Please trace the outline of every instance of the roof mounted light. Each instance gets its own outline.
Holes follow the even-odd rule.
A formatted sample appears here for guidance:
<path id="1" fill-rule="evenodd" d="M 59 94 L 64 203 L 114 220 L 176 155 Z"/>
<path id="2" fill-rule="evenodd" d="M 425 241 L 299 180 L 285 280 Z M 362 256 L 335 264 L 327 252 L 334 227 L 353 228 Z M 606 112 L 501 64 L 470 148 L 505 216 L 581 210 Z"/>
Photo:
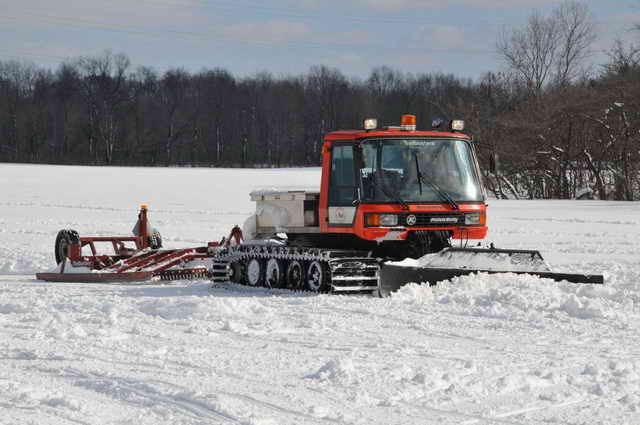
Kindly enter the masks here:
<path id="1" fill-rule="evenodd" d="M 440 118 L 436 118 L 432 120 L 432 128 L 435 129 L 440 128 L 441 124 L 442 126 L 443 120 Z"/>
<path id="2" fill-rule="evenodd" d="M 464 130 L 464 121 L 462 120 L 452 120 L 450 124 L 450 129 L 453 131 L 460 131 Z"/>
<path id="3" fill-rule="evenodd" d="M 402 115 L 401 120 L 401 129 L 407 131 L 415 131 L 416 129 L 416 116 L 414 115 Z"/>
<path id="4" fill-rule="evenodd" d="M 377 128 L 377 119 L 375 118 L 367 118 L 369 119 L 365 119 L 363 123 L 363 126 L 365 130 L 372 130 Z"/>

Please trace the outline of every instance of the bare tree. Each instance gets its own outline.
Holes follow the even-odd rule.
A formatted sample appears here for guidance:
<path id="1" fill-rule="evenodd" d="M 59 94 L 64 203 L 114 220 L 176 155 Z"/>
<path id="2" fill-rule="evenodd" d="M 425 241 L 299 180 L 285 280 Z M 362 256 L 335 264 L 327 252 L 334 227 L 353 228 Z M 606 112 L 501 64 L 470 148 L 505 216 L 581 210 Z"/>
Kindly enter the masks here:
<path id="1" fill-rule="evenodd" d="M 586 4 L 575 1 L 565 1 L 554 11 L 553 18 L 557 23 L 559 34 L 559 47 L 557 52 L 556 67 L 556 81 L 561 85 L 565 85 L 579 77 L 585 73 L 584 62 L 592 53 L 592 46 L 596 38 L 595 27 L 592 16 Z"/>
<path id="2" fill-rule="evenodd" d="M 595 39 L 595 27 L 588 8 L 585 4 L 571 0 L 563 2 L 550 16 L 545 16 L 537 11 L 532 14 L 524 27 L 504 31 L 501 37 L 496 44 L 497 53 L 510 69 L 517 74 L 536 95 L 540 95 L 544 87 L 551 82 L 566 85 L 583 74 L 585 61 L 591 53 L 591 47 Z"/>
<path id="3" fill-rule="evenodd" d="M 31 101 L 35 88 L 35 84 L 38 74 L 35 64 L 30 63 L 14 61 L 11 61 L 0 64 L 0 87 L 2 90 L 2 95 L 6 100 L 6 108 L 5 129 L 3 137 L 8 142 L 1 148 L 9 153 L 9 158 L 14 161 L 27 160 L 30 152 L 22 152 L 27 137 L 24 125 L 21 126 L 21 122 L 25 120 L 27 115 L 26 104 Z"/>
<path id="4" fill-rule="evenodd" d="M 207 153 L 208 160 L 215 164 L 220 164 L 230 160 L 227 153 L 229 142 L 233 139 L 234 123 L 235 116 L 234 111 L 237 102 L 236 89 L 236 80 L 230 73 L 223 69 L 217 69 L 204 71 L 194 76 L 197 81 L 195 85 L 200 92 L 200 96 L 203 100 L 203 106 L 195 123 L 195 131 L 202 134 L 204 149 Z"/>
<path id="5" fill-rule="evenodd" d="M 552 74 L 559 43 L 559 32 L 556 20 L 542 15 L 538 12 L 534 12 L 529 18 L 526 26 L 522 29 L 517 28 L 503 33 L 496 46 L 499 56 L 505 61 L 508 67 L 522 78 L 530 89 L 539 95 Z"/>
<path id="6" fill-rule="evenodd" d="M 403 74 L 399 71 L 390 68 L 386 66 L 382 66 L 373 69 L 367 81 L 367 86 L 375 109 L 379 118 L 386 122 L 391 122 L 403 112 L 398 112 L 398 102 L 392 101 L 392 99 L 398 99 L 398 95 L 402 90 L 402 86 L 405 79 Z"/>
<path id="7" fill-rule="evenodd" d="M 90 155 L 94 161 L 100 162 L 97 149 L 99 144 L 103 149 L 103 161 L 107 164 L 111 164 L 113 160 L 113 155 L 119 140 L 122 122 L 117 118 L 126 98 L 126 72 L 130 65 L 129 59 L 123 54 L 115 54 L 106 50 L 102 55 L 94 57 L 84 57 L 79 60 L 78 65 L 81 77 L 81 90 L 86 103 L 89 121 L 87 129 L 87 134 Z"/>
<path id="8" fill-rule="evenodd" d="M 305 121 L 307 133 L 305 137 L 309 142 L 306 161 L 309 165 L 318 163 L 317 154 L 320 150 L 320 141 L 325 133 L 340 128 L 342 124 L 341 119 L 343 115 L 345 97 L 349 95 L 349 86 L 348 81 L 338 69 L 334 69 L 324 66 L 316 66 L 311 68 L 305 80 Z"/>
<path id="9" fill-rule="evenodd" d="M 608 55 L 610 59 L 609 63 L 605 65 L 605 74 L 612 76 L 625 76 L 632 72 L 640 71 L 640 48 L 632 44 L 625 45 L 623 41 L 619 39 L 616 39 L 612 48 Z"/>
<path id="10" fill-rule="evenodd" d="M 78 87 L 78 70 L 72 63 L 62 63 L 56 74 L 56 85 L 54 95 L 56 103 L 56 113 L 59 118 L 55 121 L 54 132 L 54 139 L 56 142 L 58 153 L 63 159 L 69 153 L 70 145 L 70 126 L 71 128 L 70 116 L 74 98 Z"/>
<path id="11" fill-rule="evenodd" d="M 174 69 L 166 72 L 159 83 L 158 97 L 159 103 L 162 107 L 163 121 L 166 127 L 165 132 L 163 151 L 165 160 L 165 165 L 169 166 L 173 163 L 174 147 L 181 139 L 195 117 L 194 112 L 191 110 L 193 106 L 193 102 L 189 102 L 189 92 L 192 80 L 190 75 L 185 71 L 181 69 Z"/>

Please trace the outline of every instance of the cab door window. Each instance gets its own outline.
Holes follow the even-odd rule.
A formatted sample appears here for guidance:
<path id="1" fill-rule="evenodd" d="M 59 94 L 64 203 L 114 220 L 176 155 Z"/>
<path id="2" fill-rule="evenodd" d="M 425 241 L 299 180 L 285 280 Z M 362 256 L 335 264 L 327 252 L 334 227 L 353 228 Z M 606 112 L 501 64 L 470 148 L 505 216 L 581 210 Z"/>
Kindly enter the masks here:
<path id="1" fill-rule="evenodd" d="M 353 152 L 353 145 L 339 145 L 333 147 L 332 152 L 329 198 L 329 206 L 353 206 L 353 203 L 356 191 Z"/>

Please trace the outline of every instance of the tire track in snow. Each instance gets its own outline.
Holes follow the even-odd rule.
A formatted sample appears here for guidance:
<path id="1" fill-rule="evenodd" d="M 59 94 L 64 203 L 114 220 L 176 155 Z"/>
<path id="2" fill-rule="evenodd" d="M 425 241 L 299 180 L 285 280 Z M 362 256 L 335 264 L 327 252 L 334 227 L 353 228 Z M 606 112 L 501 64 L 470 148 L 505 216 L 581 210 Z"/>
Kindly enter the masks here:
<path id="1" fill-rule="evenodd" d="M 248 402 L 248 403 L 266 408 L 274 412 L 287 414 L 304 421 L 305 422 L 295 422 L 303 424 L 316 423 L 320 424 L 333 423 L 338 422 L 333 419 L 319 418 L 313 416 L 279 406 L 273 402 L 268 402 L 259 400 L 254 397 L 246 395 L 224 392 L 223 393 L 224 395 Z M 292 399 L 288 398 L 284 401 L 290 403 Z"/>
<path id="2" fill-rule="evenodd" d="M 78 370 L 67 369 L 65 375 L 58 375 L 72 380 L 71 384 L 78 387 L 104 395 L 111 398 L 137 407 L 148 405 L 173 406 L 187 415 L 191 415 L 197 419 L 218 419 L 223 423 L 244 424 L 245 422 L 226 411 L 223 406 L 212 405 L 208 402 L 198 399 L 191 393 L 181 388 L 178 392 L 170 393 L 154 386 L 177 386 L 169 383 L 150 379 L 138 379 L 93 373 L 85 374 Z"/>
<path id="3" fill-rule="evenodd" d="M 166 375 L 170 375 L 174 377 L 184 377 L 185 373 L 185 367 L 201 372 L 205 372 L 209 375 L 214 374 L 221 377 L 230 378 L 255 385 L 260 385 L 262 381 L 255 379 L 251 379 L 238 373 L 235 373 L 210 367 L 206 364 L 194 364 L 188 365 L 183 362 L 171 359 L 167 356 L 162 360 L 145 357 L 141 357 L 135 364 L 129 361 L 118 360 L 113 357 L 102 357 L 84 352 L 80 358 L 97 361 L 106 364 L 115 364 L 127 367 L 136 366 L 141 368 L 135 372 L 146 374 L 147 373 L 156 373 L 159 371 Z M 96 346 L 100 353 L 109 353 L 120 354 L 127 358 L 133 358 L 136 356 L 140 356 L 140 352 L 133 349 L 129 350 L 119 349 L 115 347 L 104 345 L 106 346 Z"/>
<path id="4" fill-rule="evenodd" d="M 471 413 L 466 413 L 455 410 L 451 410 L 428 406 L 418 406 L 407 403 L 403 403 L 404 413 L 408 416 L 413 416 L 417 423 L 422 419 L 423 423 L 425 418 L 433 419 L 427 423 L 442 424 L 453 424 L 457 425 L 466 424 L 474 424 L 481 423 L 487 425 L 493 424 L 506 425 L 532 425 L 535 423 L 530 420 L 523 422 L 494 417 L 488 417 Z M 433 418 L 436 414 L 438 418 Z"/>
<path id="5" fill-rule="evenodd" d="M 571 400 L 548 406 L 531 406 L 510 410 L 497 414 L 493 415 L 490 417 L 481 417 L 462 422 L 460 425 L 472 425 L 489 422 L 504 423 L 512 424 L 509 422 L 502 421 L 502 419 L 523 414 L 537 412 L 553 410 L 578 404 L 587 401 L 586 399 L 579 399 L 577 400 Z M 533 424 L 532 419 L 526 417 L 526 422 L 521 423 L 529 425 Z M 538 423 L 544 423 L 547 421 L 541 420 L 534 420 Z"/>

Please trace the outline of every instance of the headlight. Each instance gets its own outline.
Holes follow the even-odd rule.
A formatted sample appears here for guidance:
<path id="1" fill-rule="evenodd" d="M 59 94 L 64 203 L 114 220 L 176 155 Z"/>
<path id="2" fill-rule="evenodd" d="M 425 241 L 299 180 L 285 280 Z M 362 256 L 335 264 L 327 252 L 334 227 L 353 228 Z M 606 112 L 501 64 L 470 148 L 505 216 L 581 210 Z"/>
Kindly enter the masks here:
<path id="1" fill-rule="evenodd" d="M 363 123 L 363 126 L 365 130 L 373 130 L 377 128 L 377 119 L 373 118 L 368 118 L 370 119 L 365 119 Z"/>
<path id="2" fill-rule="evenodd" d="M 398 216 L 393 214 L 380 214 L 380 225 L 383 226 L 396 226 L 398 223 Z"/>
<path id="3" fill-rule="evenodd" d="M 462 120 L 452 120 L 450 123 L 450 127 L 452 131 L 460 131 L 464 130 L 464 121 Z"/>
<path id="4" fill-rule="evenodd" d="M 374 227 L 381 226 L 396 226 L 398 223 L 398 216 L 394 214 L 383 214 L 373 213 L 366 215 L 366 225 Z"/>
<path id="5" fill-rule="evenodd" d="M 485 217 L 486 217 L 484 212 L 476 212 L 474 213 L 466 213 L 465 216 L 465 225 L 484 225 L 485 223 Z"/>

